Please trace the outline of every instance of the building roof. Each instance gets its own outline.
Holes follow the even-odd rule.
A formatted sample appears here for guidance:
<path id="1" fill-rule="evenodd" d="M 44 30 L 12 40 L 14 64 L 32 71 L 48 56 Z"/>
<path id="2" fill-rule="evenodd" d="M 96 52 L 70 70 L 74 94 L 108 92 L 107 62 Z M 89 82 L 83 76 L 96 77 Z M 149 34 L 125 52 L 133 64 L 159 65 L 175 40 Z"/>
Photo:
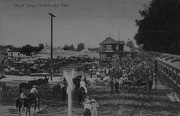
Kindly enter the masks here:
<path id="1" fill-rule="evenodd" d="M 105 40 L 100 43 L 100 45 L 104 45 L 113 44 L 125 44 L 125 42 L 123 41 L 117 41 L 110 37 L 107 37 Z"/>
<path id="2" fill-rule="evenodd" d="M 113 38 L 109 37 L 107 38 L 103 41 L 100 43 L 100 45 L 105 44 L 117 44 L 117 43 Z"/>
<path id="3" fill-rule="evenodd" d="M 22 50 L 10 50 L 7 52 L 20 52 Z"/>
<path id="4" fill-rule="evenodd" d="M 7 52 L 7 48 L 1 47 L 0 48 L 0 53 L 6 53 Z"/>
<path id="5" fill-rule="evenodd" d="M 125 41 L 116 41 L 120 44 L 121 44 L 125 45 Z"/>

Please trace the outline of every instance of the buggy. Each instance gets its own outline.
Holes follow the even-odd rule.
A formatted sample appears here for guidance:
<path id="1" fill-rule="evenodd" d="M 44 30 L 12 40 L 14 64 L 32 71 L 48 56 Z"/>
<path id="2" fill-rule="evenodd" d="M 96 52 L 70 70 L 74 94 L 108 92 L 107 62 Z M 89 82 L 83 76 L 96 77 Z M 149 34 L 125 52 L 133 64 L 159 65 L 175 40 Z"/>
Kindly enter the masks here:
<path id="1" fill-rule="evenodd" d="M 33 73 L 29 75 L 32 76 L 40 76 L 38 77 L 44 76 L 45 78 L 43 79 L 44 78 L 40 78 L 36 80 L 31 80 L 26 83 L 22 83 L 18 86 L 20 86 L 20 88 L 27 89 L 31 89 L 33 85 L 39 86 L 39 87 L 43 89 L 44 88 L 48 88 L 50 86 L 48 82 L 49 78 L 47 78 L 45 77 L 50 74 L 48 73 Z"/>
<path id="2" fill-rule="evenodd" d="M 110 85 L 110 77 L 108 76 L 104 76 L 106 77 L 100 77 L 95 80 L 96 85 L 103 85 L 107 87 Z"/>
<path id="3" fill-rule="evenodd" d="M 123 86 L 124 91 L 127 92 L 131 89 L 129 88 L 136 88 L 134 87 L 138 88 L 142 88 L 140 89 L 144 92 L 148 92 L 149 90 L 148 83 L 142 81 L 144 80 L 140 79 L 136 81 L 124 81 Z"/>

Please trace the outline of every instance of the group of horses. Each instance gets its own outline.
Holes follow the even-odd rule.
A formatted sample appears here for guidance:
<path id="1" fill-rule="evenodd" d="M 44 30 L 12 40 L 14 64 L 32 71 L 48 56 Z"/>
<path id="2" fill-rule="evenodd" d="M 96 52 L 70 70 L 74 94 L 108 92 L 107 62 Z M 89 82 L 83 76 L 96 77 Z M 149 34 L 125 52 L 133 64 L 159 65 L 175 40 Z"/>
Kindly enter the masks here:
<path id="1" fill-rule="evenodd" d="M 30 116 L 30 110 L 32 105 L 34 104 L 34 114 L 38 106 L 39 111 L 40 109 L 40 105 L 41 101 L 40 99 L 40 95 L 39 92 L 36 96 L 32 96 L 28 95 L 24 100 L 24 106 L 26 109 L 26 116 L 28 111 Z M 78 77 L 73 78 L 74 88 L 75 86 L 73 93 L 73 95 L 77 96 L 76 99 L 78 96 L 78 101 L 80 105 L 84 100 L 86 95 L 85 94 L 85 89 L 82 87 L 80 87 L 81 78 L 83 77 L 79 76 L 76 76 Z M 67 91 L 67 82 L 65 79 L 64 81 L 59 83 L 53 87 L 51 88 L 53 96 L 55 97 L 56 96 L 60 96 L 58 95 L 62 96 L 62 101 L 65 102 L 67 94 L 66 89 Z M 27 90 L 31 89 L 33 85 L 39 85 L 48 83 L 48 79 L 43 79 L 45 80 L 38 79 L 40 80 L 36 80 L 30 81 L 26 83 L 21 83 L 19 86 L 19 88 L 27 89 Z M 16 101 L 16 107 L 17 107 L 19 111 L 19 115 L 21 115 L 21 111 L 23 104 L 23 103 L 19 97 Z"/>
<path id="2" fill-rule="evenodd" d="M 13 89 L 9 86 L 7 86 L 5 82 L 0 82 L 0 92 L 5 93 L 12 93 Z"/>
<path id="3" fill-rule="evenodd" d="M 74 78 L 73 77 L 74 90 L 72 92 L 74 96 L 77 96 L 75 97 L 79 99 L 78 100 L 79 104 L 83 102 L 85 98 L 85 89 L 82 87 L 80 87 L 81 78 L 82 78 L 80 75 L 78 76 Z M 67 84 L 68 85 L 66 81 L 62 81 L 64 82 L 59 83 L 52 88 L 53 96 L 58 96 L 56 97 L 61 96 L 63 97 L 61 97 L 62 99 L 60 100 L 64 101 L 66 100 L 67 92 L 66 93 L 67 88 Z M 88 86 L 88 81 L 87 84 Z"/>
<path id="4" fill-rule="evenodd" d="M 22 102 L 21 98 L 18 98 L 16 101 L 16 107 L 18 108 L 19 114 L 21 116 L 21 108 L 24 106 L 26 109 L 26 116 L 27 116 L 27 112 L 29 112 L 29 116 L 32 115 L 30 113 L 32 112 L 30 110 L 32 105 L 34 104 L 34 115 L 37 107 L 38 107 L 39 112 L 40 110 L 40 96 L 39 95 L 35 95 L 37 96 L 35 97 L 31 95 L 28 95 L 25 99 L 24 97 L 24 102 Z"/>
<path id="5" fill-rule="evenodd" d="M 38 93 L 33 95 L 31 94 L 29 94 L 25 99 L 24 97 L 24 102 L 22 102 L 21 98 L 18 98 L 16 101 L 16 107 L 18 108 L 19 114 L 20 116 L 21 114 L 21 109 L 23 105 L 26 109 L 26 116 L 28 111 L 29 112 L 29 116 L 30 116 L 30 110 L 32 105 L 34 104 L 34 113 L 35 113 L 37 106 L 39 111 L 40 109 L 40 93 Z M 49 87 L 48 79 L 50 78 L 46 78 L 44 79 L 32 80 L 25 83 L 20 83 L 19 86 L 19 91 L 23 90 L 21 89 L 25 90 L 29 90 L 31 89 L 33 85 L 40 86 L 44 86 L 48 87 L 47 86 Z"/>
<path id="6" fill-rule="evenodd" d="M 19 88 L 27 89 L 31 89 L 33 85 L 38 85 L 39 86 L 40 85 L 45 87 L 49 87 L 49 83 L 48 82 L 49 78 L 44 78 L 46 79 L 39 78 L 41 79 L 33 80 L 29 81 L 25 83 L 20 83 Z"/>

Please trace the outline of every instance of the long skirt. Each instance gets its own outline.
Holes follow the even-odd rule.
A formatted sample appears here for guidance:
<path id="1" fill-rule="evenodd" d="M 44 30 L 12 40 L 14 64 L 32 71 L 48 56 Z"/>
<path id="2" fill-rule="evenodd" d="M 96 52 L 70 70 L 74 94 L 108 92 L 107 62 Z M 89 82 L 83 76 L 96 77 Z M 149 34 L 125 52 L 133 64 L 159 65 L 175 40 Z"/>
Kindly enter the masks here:
<path id="1" fill-rule="evenodd" d="M 91 116 L 91 113 L 89 109 L 85 109 L 83 116 Z"/>

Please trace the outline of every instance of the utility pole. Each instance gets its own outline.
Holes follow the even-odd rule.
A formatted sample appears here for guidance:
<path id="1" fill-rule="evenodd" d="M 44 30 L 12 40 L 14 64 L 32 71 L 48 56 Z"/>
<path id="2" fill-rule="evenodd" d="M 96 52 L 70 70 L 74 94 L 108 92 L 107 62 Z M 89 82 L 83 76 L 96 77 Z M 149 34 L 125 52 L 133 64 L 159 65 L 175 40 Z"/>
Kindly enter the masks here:
<path id="1" fill-rule="evenodd" d="M 52 63 L 53 59 L 53 18 L 56 17 L 56 16 L 51 13 L 48 14 L 51 16 L 51 59 L 50 64 L 51 72 L 50 73 L 51 77 L 51 81 L 52 81 L 53 73 L 53 67 Z"/>

